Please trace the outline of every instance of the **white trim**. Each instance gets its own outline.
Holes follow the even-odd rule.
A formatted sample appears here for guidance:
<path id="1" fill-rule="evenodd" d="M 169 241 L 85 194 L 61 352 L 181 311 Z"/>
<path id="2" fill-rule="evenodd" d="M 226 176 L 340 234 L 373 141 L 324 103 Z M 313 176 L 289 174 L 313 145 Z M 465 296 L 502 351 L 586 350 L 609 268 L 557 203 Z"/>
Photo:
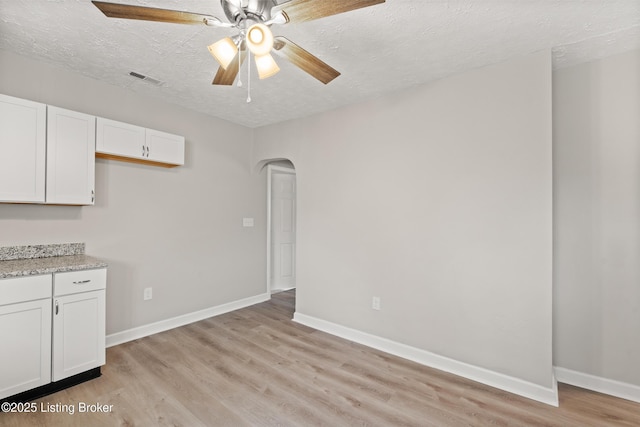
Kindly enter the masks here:
<path id="1" fill-rule="evenodd" d="M 555 373 L 559 382 L 590 390 L 597 392 L 640 403 L 640 386 L 605 378 L 560 367 L 555 367 Z"/>
<path id="2" fill-rule="evenodd" d="M 523 380 L 445 357 L 423 350 L 333 323 L 296 312 L 293 319 L 294 321 L 321 331 L 352 341 L 437 369 L 447 372 L 534 400 L 557 407 L 558 403 L 557 383 L 552 372 L 552 386 L 548 388 Z"/>
<path id="3" fill-rule="evenodd" d="M 294 285 L 293 287 L 278 289 L 272 289 L 270 293 L 271 293 L 271 295 L 278 293 L 287 291 L 292 290 L 297 288 Z"/>
<path id="4" fill-rule="evenodd" d="M 271 288 L 271 222 L 272 212 L 271 214 L 272 205 L 271 201 L 272 187 L 272 171 L 274 166 L 270 165 L 267 165 L 267 215 L 266 228 L 267 233 L 266 262 L 266 292 L 270 294 Z"/>
<path id="5" fill-rule="evenodd" d="M 279 173 L 296 175 L 295 169 L 269 164 L 268 163 L 267 168 L 267 228 L 267 277 L 266 281 L 267 287 L 266 292 L 268 293 L 272 292 L 271 285 L 271 241 L 272 237 L 271 216 L 271 210 L 272 206 L 271 202 L 272 190 L 272 175 L 275 173 Z M 297 204 L 297 197 L 296 202 Z"/>
<path id="6" fill-rule="evenodd" d="M 106 348 L 168 330 L 233 311 L 266 301 L 270 299 L 270 293 L 264 293 L 255 296 L 231 302 L 194 312 L 149 324 L 108 335 L 106 338 Z"/>

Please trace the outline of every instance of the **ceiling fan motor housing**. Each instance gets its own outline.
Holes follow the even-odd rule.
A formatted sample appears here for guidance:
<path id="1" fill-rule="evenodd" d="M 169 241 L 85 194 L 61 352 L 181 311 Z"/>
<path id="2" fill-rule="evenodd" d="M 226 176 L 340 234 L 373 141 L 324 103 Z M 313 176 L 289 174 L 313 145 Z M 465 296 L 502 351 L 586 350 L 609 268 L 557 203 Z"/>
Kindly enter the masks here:
<path id="1" fill-rule="evenodd" d="M 271 19 L 271 10 L 276 4 L 275 0 L 221 0 L 221 4 L 225 14 L 231 23 L 239 24 L 243 20 L 249 19 L 259 22 L 267 21 Z"/>

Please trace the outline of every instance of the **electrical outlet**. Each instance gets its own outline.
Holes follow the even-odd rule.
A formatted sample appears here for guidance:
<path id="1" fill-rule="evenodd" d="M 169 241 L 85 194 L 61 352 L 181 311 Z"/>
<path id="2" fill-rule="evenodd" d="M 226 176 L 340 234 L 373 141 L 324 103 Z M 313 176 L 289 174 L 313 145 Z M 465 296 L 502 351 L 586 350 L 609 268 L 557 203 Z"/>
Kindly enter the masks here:
<path id="1" fill-rule="evenodd" d="M 151 300 L 152 298 L 152 288 L 150 287 L 144 289 L 143 299 L 146 300 Z"/>
<path id="2" fill-rule="evenodd" d="M 372 299 L 372 309 L 376 310 L 380 310 L 381 308 L 381 304 L 380 297 L 378 297 L 374 296 Z"/>

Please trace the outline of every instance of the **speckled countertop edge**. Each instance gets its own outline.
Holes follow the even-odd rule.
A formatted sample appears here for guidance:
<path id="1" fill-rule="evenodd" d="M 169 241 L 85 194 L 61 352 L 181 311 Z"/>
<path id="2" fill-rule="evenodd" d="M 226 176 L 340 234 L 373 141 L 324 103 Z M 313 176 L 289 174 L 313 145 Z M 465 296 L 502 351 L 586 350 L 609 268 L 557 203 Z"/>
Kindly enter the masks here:
<path id="1" fill-rule="evenodd" d="M 96 258 L 90 256 L 84 255 L 84 243 L 71 243 L 73 244 L 49 245 L 43 245 L 0 248 L 0 254 L 9 254 L 10 259 L 0 260 L 0 279 L 74 271 L 102 268 L 108 267 L 106 263 Z M 16 254 L 22 254 L 27 256 L 20 258 L 15 258 Z"/>
<path id="2" fill-rule="evenodd" d="M 0 261 L 29 259 L 55 257 L 64 256 L 83 255 L 85 252 L 85 243 L 64 243 L 62 244 L 32 245 L 20 246 L 12 246 L 0 247 Z"/>

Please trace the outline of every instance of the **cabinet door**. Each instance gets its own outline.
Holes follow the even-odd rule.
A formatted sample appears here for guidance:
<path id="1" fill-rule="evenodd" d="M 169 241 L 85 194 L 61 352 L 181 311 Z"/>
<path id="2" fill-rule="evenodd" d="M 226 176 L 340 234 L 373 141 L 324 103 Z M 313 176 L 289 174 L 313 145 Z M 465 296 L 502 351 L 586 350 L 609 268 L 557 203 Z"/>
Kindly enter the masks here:
<path id="1" fill-rule="evenodd" d="M 49 383 L 51 379 L 51 298 L 33 301 L 0 306 L 0 368 L 0 399 Z"/>
<path id="2" fill-rule="evenodd" d="M 116 157 L 125 157 L 141 159 L 146 158 L 145 132 L 145 128 L 125 123 L 97 117 L 96 142 L 96 152 L 106 155 L 101 157 L 109 157 L 109 155 Z"/>
<path id="3" fill-rule="evenodd" d="M 96 118 L 92 116 L 48 105 L 47 116 L 47 171 L 46 202 L 56 204 L 94 205 L 95 159 L 95 128 Z"/>
<path id="4" fill-rule="evenodd" d="M 52 376 L 54 382 L 65 378 L 105 364 L 105 290 L 100 290 L 53 298 L 53 333 Z"/>
<path id="5" fill-rule="evenodd" d="M 177 165 L 184 165 L 184 137 L 146 128 L 146 141 L 148 148 L 148 160 Z"/>
<path id="6" fill-rule="evenodd" d="M 0 201 L 7 202 L 22 202 L 41 203 L 45 202 L 46 105 L 0 94 Z"/>

